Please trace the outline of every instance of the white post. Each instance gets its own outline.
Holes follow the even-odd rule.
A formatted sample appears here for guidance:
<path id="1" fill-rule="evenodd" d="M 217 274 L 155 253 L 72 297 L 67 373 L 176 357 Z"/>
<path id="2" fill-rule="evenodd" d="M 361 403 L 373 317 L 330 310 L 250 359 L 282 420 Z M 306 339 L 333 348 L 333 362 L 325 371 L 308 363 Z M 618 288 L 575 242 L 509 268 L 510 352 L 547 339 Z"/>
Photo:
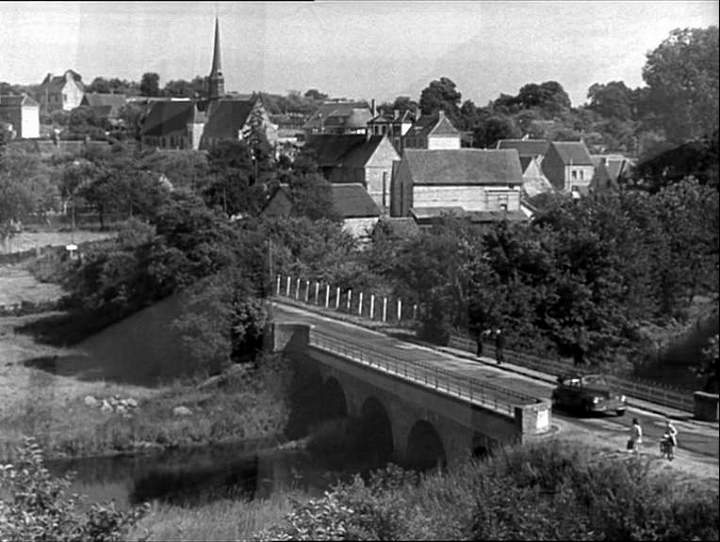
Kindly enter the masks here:
<path id="1" fill-rule="evenodd" d="M 319 287 L 319 282 L 316 281 L 315 286 L 315 305 L 319 304 L 318 303 Z"/>
<path id="2" fill-rule="evenodd" d="M 352 290 L 348 290 L 347 307 L 347 311 L 350 312 L 352 294 Z"/>
<path id="3" fill-rule="evenodd" d="M 286 286 L 286 297 L 290 297 L 291 279 L 291 277 L 289 276 L 287 277 Z"/>
<path id="4" fill-rule="evenodd" d="M 281 281 L 281 276 L 279 275 L 277 276 L 276 287 L 276 295 L 278 296 L 280 295 Z"/>
<path id="5" fill-rule="evenodd" d="M 371 294 L 370 303 L 370 318 L 371 320 L 374 319 L 374 313 L 375 295 L 373 294 Z"/>
<path id="6" fill-rule="evenodd" d="M 383 300 L 382 319 L 383 323 L 387 321 L 387 297 L 384 297 Z"/>
<path id="7" fill-rule="evenodd" d="M 296 293 L 295 298 L 298 299 L 299 299 L 300 283 L 300 278 L 297 278 L 296 283 Z"/>
<path id="8" fill-rule="evenodd" d="M 401 299 L 398 299 L 397 302 L 397 320 L 400 321 L 402 316 L 402 303 Z"/>
<path id="9" fill-rule="evenodd" d="M 360 292 L 359 296 L 358 315 L 362 315 L 363 294 L 363 292 Z"/>
<path id="10" fill-rule="evenodd" d="M 328 308 L 329 306 L 329 300 L 330 288 L 329 284 L 326 285 L 325 302 L 325 308 Z"/>
<path id="11" fill-rule="evenodd" d="M 340 287 L 336 287 L 336 292 L 335 309 L 337 310 L 339 309 L 340 299 Z"/>
<path id="12" fill-rule="evenodd" d="M 306 304 L 307 303 L 309 299 L 309 287 L 310 281 L 308 280 L 306 280 L 305 300 Z"/>
<path id="13" fill-rule="evenodd" d="M 415 303 L 413 306 L 413 320 L 417 320 L 417 306 Z"/>

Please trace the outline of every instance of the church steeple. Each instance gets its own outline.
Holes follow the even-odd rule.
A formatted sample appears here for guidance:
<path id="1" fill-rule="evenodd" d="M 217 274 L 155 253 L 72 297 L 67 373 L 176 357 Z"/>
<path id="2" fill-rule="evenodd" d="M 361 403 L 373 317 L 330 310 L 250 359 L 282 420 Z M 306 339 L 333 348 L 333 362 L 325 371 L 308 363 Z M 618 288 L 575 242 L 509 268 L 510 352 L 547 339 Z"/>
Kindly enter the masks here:
<path id="1" fill-rule="evenodd" d="M 213 59 L 210 74 L 208 80 L 208 94 L 210 100 L 216 100 L 224 95 L 224 80 L 222 72 L 221 63 L 219 25 L 219 21 L 216 16 L 214 42 Z"/>

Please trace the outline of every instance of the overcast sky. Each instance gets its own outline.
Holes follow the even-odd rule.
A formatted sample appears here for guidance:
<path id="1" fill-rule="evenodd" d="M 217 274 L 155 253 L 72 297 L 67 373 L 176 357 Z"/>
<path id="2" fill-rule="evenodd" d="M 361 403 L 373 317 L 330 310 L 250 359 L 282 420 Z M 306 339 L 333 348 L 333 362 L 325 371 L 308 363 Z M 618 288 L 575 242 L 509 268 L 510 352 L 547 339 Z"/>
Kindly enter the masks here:
<path id="1" fill-rule="evenodd" d="M 557 79 L 569 93 L 574 105 L 583 104 L 590 84 L 621 79 L 631 87 L 642 85 L 641 72 L 646 53 L 656 47 L 673 28 L 718 25 L 718 1 L 536 1 L 351 2 L 347 1 L 306 2 L 0 2 L 0 81 L 25 84 L 39 83 L 48 72 L 59 74 L 72 67 L 89 83 L 97 76 L 139 80 L 143 72 L 158 72 L 162 85 L 169 80 L 208 74 L 211 62 L 214 16 L 219 15 L 226 91 L 248 92 L 255 90 L 284 93 L 291 89 L 317 88 L 333 96 L 385 100 L 404 94 L 415 98 L 430 81 L 445 75 L 454 81 L 464 98 L 483 106 L 502 92 L 514 95 L 523 84 Z"/>

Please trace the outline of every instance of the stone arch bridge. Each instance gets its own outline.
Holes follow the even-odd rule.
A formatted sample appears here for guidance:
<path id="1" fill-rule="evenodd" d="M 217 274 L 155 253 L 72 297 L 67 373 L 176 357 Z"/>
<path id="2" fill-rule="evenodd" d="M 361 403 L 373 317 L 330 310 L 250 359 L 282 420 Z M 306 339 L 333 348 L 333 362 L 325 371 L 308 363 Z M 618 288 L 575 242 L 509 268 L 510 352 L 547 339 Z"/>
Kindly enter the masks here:
<path id="1" fill-rule="evenodd" d="M 498 445 L 533 439 L 549 432 L 551 415 L 549 402 L 480 382 L 470 382 L 467 378 L 436 368 L 390 359 L 385 355 L 359 349 L 314 331 L 307 324 L 275 322 L 271 332 L 273 350 L 309 359 L 322 380 L 322 407 L 326 417 L 349 416 L 363 421 L 364 438 L 372 442 L 379 453 L 399 463 L 425 469 L 438 463 L 453 464 Z"/>

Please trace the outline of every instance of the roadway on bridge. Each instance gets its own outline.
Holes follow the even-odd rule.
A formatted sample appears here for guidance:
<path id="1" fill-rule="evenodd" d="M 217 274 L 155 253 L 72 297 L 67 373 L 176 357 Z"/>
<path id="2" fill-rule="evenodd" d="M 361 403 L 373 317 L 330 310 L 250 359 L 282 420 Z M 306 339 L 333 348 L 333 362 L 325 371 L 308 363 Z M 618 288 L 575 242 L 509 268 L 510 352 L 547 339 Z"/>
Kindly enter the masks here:
<path id="1" fill-rule="evenodd" d="M 469 355 L 456 356 L 431 348 L 401 340 L 354 324 L 334 319 L 295 307 L 273 303 L 274 316 L 278 321 L 310 323 L 320 332 L 359 348 L 364 348 L 406 360 L 420 360 L 438 365 L 459 375 L 475 378 L 539 398 L 550 399 L 554 385 L 504 370 L 490 362 L 489 358 L 474 359 Z M 632 417 L 638 418 L 644 430 L 647 450 L 654 451 L 663 433 L 664 424 L 663 417 L 651 412 L 630 408 L 624 417 L 576 417 L 553 411 L 553 417 L 579 428 L 611 435 L 629 435 L 629 428 Z M 702 455 L 716 458 L 720 457 L 717 425 L 691 420 L 674 421 L 679 431 L 679 449 L 691 451 Z"/>

